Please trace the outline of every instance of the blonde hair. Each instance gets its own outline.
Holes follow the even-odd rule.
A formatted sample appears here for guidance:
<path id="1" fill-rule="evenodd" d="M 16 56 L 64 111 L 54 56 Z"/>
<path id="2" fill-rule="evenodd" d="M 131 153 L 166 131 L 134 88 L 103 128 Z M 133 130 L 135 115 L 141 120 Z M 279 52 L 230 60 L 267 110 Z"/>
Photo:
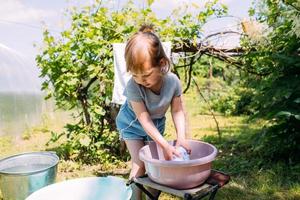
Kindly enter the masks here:
<path id="1" fill-rule="evenodd" d="M 167 63 L 167 69 L 162 69 L 163 73 L 169 71 L 170 65 L 170 61 L 166 55 L 161 42 L 157 35 L 154 32 L 152 25 L 143 25 L 138 32 L 133 35 L 128 41 L 126 45 L 125 52 L 126 67 L 128 72 L 133 72 L 138 73 L 143 72 L 143 66 L 146 61 L 150 61 L 153 67 L 164 67 L 160 66 L 160 62 L 163 58 Z"/>

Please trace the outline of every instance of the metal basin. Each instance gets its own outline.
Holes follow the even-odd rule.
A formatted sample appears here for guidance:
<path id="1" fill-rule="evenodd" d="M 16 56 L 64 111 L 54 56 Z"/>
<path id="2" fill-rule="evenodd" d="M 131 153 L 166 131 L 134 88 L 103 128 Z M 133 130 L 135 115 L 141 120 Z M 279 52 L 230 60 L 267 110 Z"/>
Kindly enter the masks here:
<path id="1" fill-rule="evenodd" d="M 215 158 L 217 154 L 217 149 L 212 145 L 201 141 L 189 140 L 189 144 L 191 148 L 192 152 L 190 156 L 190 160 L 176 161 L 169 161 L 165 160 L 162 150 L 155 142 L 151 142 L 140 150 L 139 155 L 140 159 L 144 162 L 147 174 L 151 180 L 160 184 L 164 185 L 169 186 L 176 189 L 187 189 L 195 187 L 203 183 L 209 177 L 211 170 L 212 162 Z M 170 144 L 174 144 L 174 141 L 171 141 Z"/>
<path id="2" fill-rule="evenodd" d="M 59 160 L 58 156 L 54 153 L 50 152 L 33 152 L 29 153 L 20 154 L 5 158 L 0 161 L 0 186 L 4 200 L 23 200 L 29 195 L 35 191 L 43 187 L 55 182 L 56 175 L 57 171 L 57 165 Z"/>
<path id="3" fill-rule="evenodd" d="M 131 187 L 126 186 L 126 182 L 124 179 L 112 176 L 106 177 L 96 177 L 80 178 L 61 182 L 50 185 L 39 190 L 30 195 L 26 200 L 130 200 L 132 193 Z"/>

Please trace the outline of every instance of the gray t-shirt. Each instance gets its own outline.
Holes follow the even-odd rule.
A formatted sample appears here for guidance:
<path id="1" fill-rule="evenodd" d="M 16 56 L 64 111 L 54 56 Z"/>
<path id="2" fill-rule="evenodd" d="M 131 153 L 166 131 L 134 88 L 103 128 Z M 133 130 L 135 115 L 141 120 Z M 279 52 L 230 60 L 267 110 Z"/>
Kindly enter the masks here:
<path id="1" fill-rule="evenodd" d="M 170 72 L 169 72 L 163 76 L 163 84 L 161 89 L 160 94 L 156 94 L 149 89 L 137 83 L 131 78 L 128 82 L 125 88 L 124 92 L 124 96 L 126 96 L 129 103 L 131 109 L 130 101 L 138 102 L 143 101 L 152 119 L 156 119 L 164 117 L 167 110 L 173 98 L 182 94 L 180 81 L 176 75 Z"/>

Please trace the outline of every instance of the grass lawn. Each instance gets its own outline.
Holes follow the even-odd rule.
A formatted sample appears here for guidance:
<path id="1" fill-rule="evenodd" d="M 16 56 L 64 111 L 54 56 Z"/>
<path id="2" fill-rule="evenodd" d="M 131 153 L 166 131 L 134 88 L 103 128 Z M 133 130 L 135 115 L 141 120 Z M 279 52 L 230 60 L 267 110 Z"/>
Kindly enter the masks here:
<path id="1" fill-rule="evenodd" d="M 261 165 L 258 160 L 247 156 L 247 145 L 239 145 L 264 125 L 264 121 L 258 121 L 249 123 L 246 116 L 226 116 L 216 115 L 221 131 L 223 137 L 219 141 L 215 123 L 212 116 L 202 113 L 207 107 L 203 101 L 198 97 L 191 94 L 185 95 L 185 101 L 189 122 L 189 137 L 198 140 L 203 140 L 213 144 L 218 148 L 219 152 L 213 168 L 229 173 L 231 176 L 231 181 L 217 193 L 216 199 L 223 199 L 228 200 L 241 199 L 246 200 L 255 199 L 280 199 L 284 200 L 288 199 L 293 200 L 300 199 L 300 166 L 287 167 L 282 163 L 275 163 L 265 166 Z M 59 144 L 48 146 L 45 145 L 51 136 L 51 131 L 60 131 L 67 120 L 55 118 L 45 117 L 43 121 L 39 126 L 28 129 L 21 137 L 0 137 L 0 158 L 10 155 L 24 152 L 46 150 Z M 70 161 L 61 160 L 58 167 L 57 181 L 61 181 L 79 177 L 96 176 L 102 176 L 108 174 L 124 174 L 124 178 L 129 170 L 129 163 L 120 163 L 117 165 L 86 165 Z M 168 114 L 166 137 L 169 139 L 175 139 L 174 128 L 171 121 L 170 114 Z M 164 200 L 179 199 L 163 193 L 160 200 Z"/>

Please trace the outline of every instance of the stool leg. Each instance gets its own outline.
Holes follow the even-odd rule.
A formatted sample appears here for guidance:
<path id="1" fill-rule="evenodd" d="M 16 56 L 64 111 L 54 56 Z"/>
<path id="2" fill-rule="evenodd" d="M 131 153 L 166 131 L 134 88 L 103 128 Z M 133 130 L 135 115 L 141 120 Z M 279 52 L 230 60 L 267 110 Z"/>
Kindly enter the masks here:
<path id="1" fill-rule="evenodd" d="M 138 183 L 135 183 L 136 186 L 140 189 L 152 200 L 158 200 L 158 198 L 160 194 L 160 191 L 159 194 L 156 196 L 158 197 L 154 197 L 149 191 L 144 188 L 144 186 Z"/>
<path id="2" fill-rule="evenodd" d="M 182 199 L 187 200 L 192 200 L 194 198 L 189 194 L 184 194 L 184 198 Z"/>
<path id="3" fill-rule="evenodd" d="M 217 188 L 213 190 L 215 191 L 212 191 L 211 196 L 210 194 L 209 200 L 214 200 L 216 194 L 219 188 L 217 186 Z"/>
<path id="4" fill-rule="evenodd" d="M 156 195 L 155 193 L 155 195 L 151 193 L 147 188 L 146 190 L 152 195 L 152 199 L 151 197 L 148 197 L 150 196 L 146 194 L 146 200 L 158 200 L 161 193 L 161 191 L 158 191 Z"/>
<path id="5" fill-rule="evenodd" d="M 160 195 L 161 191 L 150 187 L 148 186 L 144 186 L 145 189 L 152 194 L 152 196 L 158 199 L 159 195 Z M 149 198 L 146 198 L 146 200 L 149 200 Z"/>

